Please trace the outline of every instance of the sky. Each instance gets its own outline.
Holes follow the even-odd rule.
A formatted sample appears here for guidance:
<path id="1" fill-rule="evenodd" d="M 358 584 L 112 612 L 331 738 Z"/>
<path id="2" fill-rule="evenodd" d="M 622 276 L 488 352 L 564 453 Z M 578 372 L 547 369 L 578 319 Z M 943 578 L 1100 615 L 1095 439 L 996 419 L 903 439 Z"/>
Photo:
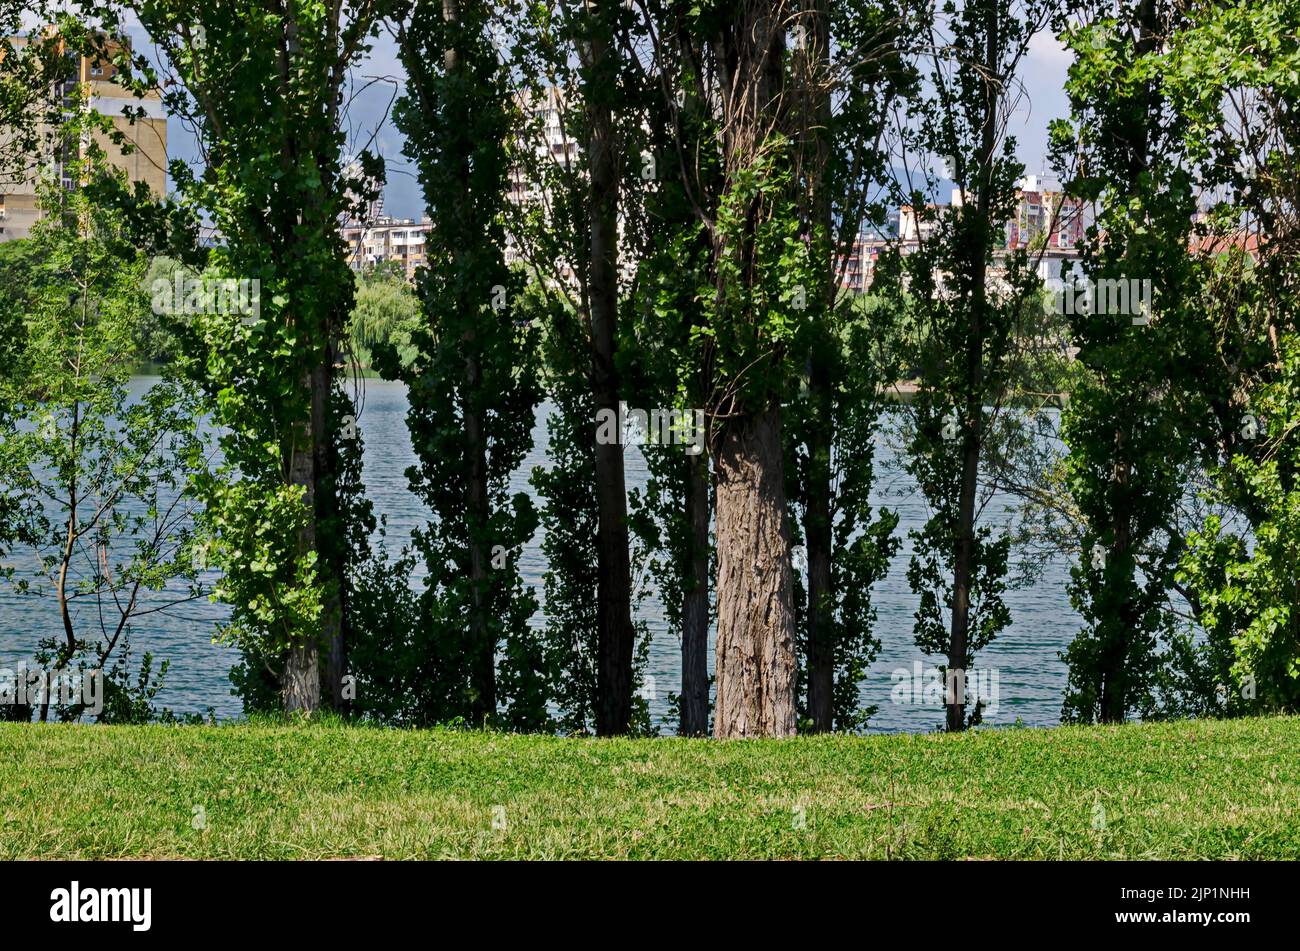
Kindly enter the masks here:
<path id="1" fill-rule="evenodd" d="M 1025 166 L 1027 174 L 1040 174 L 1044 172 L 1047 152 L 1049 124 L 1056 119 L 1068 117 L 1069 106 L 1064 87 L 1072 56 L 1060 42 L 1048 32 L 1041 32 L 1032 38 L 1027 56 L 1022 66 L 1023 82 L 1026 88 L 1028 104 L 1015 118 L 1012 129 L 1018 140 L 1018 157 Z"/>

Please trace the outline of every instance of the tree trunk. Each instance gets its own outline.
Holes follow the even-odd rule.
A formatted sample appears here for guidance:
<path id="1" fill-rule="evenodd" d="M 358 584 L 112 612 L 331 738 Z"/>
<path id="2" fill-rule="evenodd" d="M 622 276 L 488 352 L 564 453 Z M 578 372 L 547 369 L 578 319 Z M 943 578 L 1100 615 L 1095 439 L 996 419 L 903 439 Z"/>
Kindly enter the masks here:
<path id="1" fill-rule="evenodd" d="M 715 666 L 717 689 L 714 735 L 720 738 L 754 736 L 790 736 L 796 734 L 796 691 L 795 626 L 779 406 L 728 423 L 716 464 L 717 491 L 718 597 L 718 625 Z"/>
<path id="2" fill-rule="evenodd" d="M 831 578 L 831 552 L 830 421 L 815 418 L 808 449 L 810 459 L 804 527 L 807 558 L 807 608 L 806 623 L 808 654 L 808 708 L 814 732 L 830 732 L 834 726 L 833 689 L 834 685 L 835 653 L 832 611 L 834 595 Z M 824 403 L 829 402 L 829 394 L 814 386 L 811 399 Z M 815 365 L 812 379 L 820 375 Z"/>
<path id="3" fill-rule="evenodd" d="M 632 672 L 635 636 L 631 613 L 631 577 L 623 450 L 620 444 L 596 444 L 594 458 L 597 500 L 598 623 L 597 734 L 603 736 L 624 734 L 629 730 L 632 706 Z M 608 47 L 604 22 L 597 22 L 593 31 L 589 69 L 595 79 L 587 84 L 587 99 L 591 122 L 589 157 L 590 185 L 590 302 L 593 394 L 595 411 L 610 410 L 618 417 L 620 388 L 615 361 L 617 341 L 617 228 L 618 188 L 613 121 L 607 91 L 599 88 L 598 80 L 604 77 Z"/>
<path id="4" fill-rule="evenodd" d="M 683 589 L 681 644 L 681 680 L 679 736 L 708 736 L 710 726 L 710 707 L 708 665 L 710 614 L 712 488 L 708 447 L 712 445 L 706 426 L 700 453 L 685 456 L 684 475 L 684 503 L 688 532 L 684 562 L 681 566 Z M 700 368 L 688 378 L 687 388 L 692 406 L 706 405 L 709 386 L 705 372 Z M 700 328 L 707 327 L 707 320 L 697 307 L 685 308 L 687 340 Z M 682 106 L 689 115 L 702 107 L 696 86 L 683 87 Z M 711 241 L 706 231 L 696 237 L 696 250 L 702 257 L 711 252 Z M 675 55 L 684 61 L 689 58 L 690 42 L 679 33 Z M 699 139 L 693 137 L 682 146 L 684 151 L 703 147 Z"/>
<path id="5" fill-rule="evenodd" d="M 289 464 L 289 483 L 305 487 L 303 503 L 308 513 L 308 523 L 299 537 L 299 557 L 315 553 L 318 582 L 322 592 L 319 635 L 303 643 L 292 644 L 286 656 L 281 688 L 284 711 L 314 715 L 324 706 L 343 710 L 342 685 L 345 659 L 343 594 L 346 570 L 346 536 L 338 508 L 337 473 L 339 469 L 337 437 L 331 422 L 334 376 L 336 308 L 330 308 L 313 332 L 320 334 L 319 344 L 307 359 L 300 380 L 308 395 L 308 418 L 295 428 Z M 312 193 L 295 217 L 298 226 L 314 221 L 318 227 L 329 229 L 336 225 L 324 212 L 319 193 Z M 286 154 L 289 165 L 297 151 L 297 145 Z M 332 187 L 328 177 L 322 187 Z"/>
<path id="6" fill-rule="evenodd" d="M 948 659 L 949 684 L 953 688 L 951 696 L 946 697 L 946 730 L 961 731 L 965 726 L 964 680 L 968 663 L 968 639 L 974 552 L 974 517 L 979 460 L 982 438 L 980 431 L 981 405 L 976 404 L 972 418 L 969 404 L 966 436 L 963 442 L 961 482 L 959 492 L 958 519 L 954 567 L 954 577 L 951 631 Z"/>
<path id="7" fill-rule="evenodd" d="M 465 389 L 460 400 L 465 431 L 468 471 L 466 475 L 471 597 L 469 650 L 471 690 L 470 717 L 475 726 L 482 726 L 496 714 L 495 639 L 491 634 L 487 613 L 487 598 L 489 591 L 489 553 L 485 536 L 490 516 L 487 477 L 486 441 L 475 399 L 482 387 L 481 370 L 473 333 L 466 335 Z"/>
<path id="8" fill-rule="evenodd" d="M 1110 624 L 1111 634 L 1103 644 L 1103 660 L 1099 718 L 1101 723 L 1122 723 L 1126 719 L 1127 705 L 1127 692 L 1126 688 L 1129 632 L 1135 628 L 1137 608 L 1130 596 L 1118 605 L 1118 623 Z M 1112 538 L 1111 557 L 1122 559 L 1131 548 L 1131 531 L 1126 497 L 1130 473 L 1128 463 L 1121 461 L 1115 465 L 1116 503 L 1112 513 Z M 1125 450 L 1125 427 L 1117 427 L 1117 453 L 1122 456 Z"/>
<path id="9" fill-rule="evenodd" d="M 980 176 L 976 186 L 974 234 L 967 244 L 969 254 L 965 264 L 971 277 L 970 324 L 965 347 L 965 397 L 963 413 L 960 480 L 954 558 L 953 600 L 948 658 L 948 688 L 952 693 L 946 697 L 946 730 L 959 732 L 965 728 L 965 679 L 969 662 L 969 630 L 975 549 L 975 514 L 979 466 L 983 442 L 984 360 L 987 296 L 987 261 L 992 241 L 991 203 L 992 167 L 997 143 L 998 89 L 991 80 L 986 81 L 980 143 L 975 164 Z M 996 75 L 1000 42 L 997 6 L 988 5 L 984 70 L 989 77 Z"/>
<path id="10" fill-rule="evenodd" d="M 283 705 L 286 713 L 300 712 L 310 715 L 319 712 L 321 699 L 321 684 L 319 670 L 319 644 L 316 638 L 311 637 L 290 646 L 287 653 L 281 685 Z M 296 427 L 290 461 L 289 478 L 290 484 L 304 487 L 305 493 L 304 501 L 309 517 L 299 536 L 299 558 L 316 552 L 316 491 L 314 439 L 312 421 L 308 420 Z M 304 374 L 303 384 L 310 389 L 312 385 L 311 374 Z"/>
<path id="11" fill-rule="evenodd" d="M 688 570 L 683 598 L 681 655 L 682 661 L 682 687 L 680 701 L 680 734 L 684 736 L 702 736 L 708 733 L 709 707 L 709 691 L 707 665 L 707 647 L 709 623 L 709 535 L 710 505 L 707 455 L 701 454 L 687 457 L 686 508 L 690 529 L 690 546 L 687 554 Z"/>
<path id="12" fill-rule="evenodd" d="M 325 653 L 321 667 L 322 681 L 321 693 L 323 702 L 333 710 L 342 712 L 347 708 L 343 693 L 346 659 L 346 649 L 344 632 L 345 540 L 338 508 L 337 481 L 337 447 L 330 423 L 331 398 L 333 391 L 333 329 L 326 334 L 330 343 L 322 360 L 312 369 L 312 405 L 314 513 L 316 526 L 331 526 L 325 533 L 317 531 L 318 561 L 325 586 L 321 640 Z"/>
<path id="13" fill-rule="evenodd" d="M 1099 717 L 1102 723 L 1123 723 L 1126 717 L 1127 697 L 1128 632 L 1135 629 L 1138 606 L 1129 598 L 1119 606 L 1120 617 L 1110 643 L 1105 644 Z M 1131 472 L 1130 464 L 1125 457 L 1129 442 L 1127 425 L 1122 420 L 1115 430 L 1116 461 L 1115 466 L 1116 500 L 1112 513 L 1112 538 L 1111 557 L 1122 559 L 1131 548 L 1131 521 L 1127 497 Z M 1129 182 L 1132 190 L 1137 191 L 1140 178 L 1150 165 L 1148 126 L 1143 122 L 1134 128 L 1125 131 L 1133 136 L 1130 146 Z M 1155 48 L 1158 25 L 1154 0 L 1142 0 L 1138 13 L 1139 34 L 1135 50 L 1137 57 L 1147 55 Z M 1141 93 L 1148 115 L 1151 110 L 1151 90 L 1148 85 Z"/>
<path id="14" fill-rule="evenodd" d="M 832 588 L 832 520 L 831 453 L 834 436 L 832 361 L 833 333 L 827 327 L 827 333 L 816 335 L 809 354 L 809 400 L 812 408 L 807 445 L 809 464 L 804 526 L 807 557 L 807 610 L 806 615 L 808 708 L 814 733 L 834 730 L 834 687 L 835 653 L 833 619 L 834 592 Z M 825 177 L 830 155 L 830 130 L 833 119 L 831 102 L 829 0 L 804 0 L 809 62 L 805 68 L 814 95 L 805 120 L 812 150 L 810 165 L 811 206 L 809 216 L 813 238 L 820 237 L 833 248 L 832 197 Z M 819 260 L 819 286 L 814 290 L 826 321 L 830 320 L 836 296 L 834 257 Z"/>
<path id="15" fill-rule="evenodd" d="M 319 710 L 321 697 L 319 667 L 319 652 L 317 643 L 313 640 L 291 647 L 287 655 L 284 673 L 282 677 L 282 694 L 285 713 L 295 713 L 314 714 Z"/>

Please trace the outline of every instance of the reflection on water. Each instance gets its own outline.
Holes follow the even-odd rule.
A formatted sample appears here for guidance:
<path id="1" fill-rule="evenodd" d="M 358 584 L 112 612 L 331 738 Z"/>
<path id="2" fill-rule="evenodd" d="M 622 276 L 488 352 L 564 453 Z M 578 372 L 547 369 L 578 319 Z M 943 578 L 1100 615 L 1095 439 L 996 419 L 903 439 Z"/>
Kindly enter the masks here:
<path id="1" fill-rule="evenodd" d="M 1058 723 L 1066 670 L 1058 655 L 1079 627 L 1067 599 L 1068 564 L 1049 563 L 1036 587 L 1007 592 L 1013 623 L 977 658 L 982 666 L 999 670 L 1000 705 L 990 724 L 1008 724 L 1020 719 L 1031 726 Z M 892 452 L 882 443 L 878 448 L 877 484 L 872 502 L 898 510 L 903 543 L 887 577 L 874 590 L 882 649 L 863 686 L 864 703 L 880 707 L 868 726 L 871 732 L 926 731 L 942 721 L 941 707 L 891 703 L 891 672 L 920 660 L 928 667 L 934 662 L 917 651 L 911 637 L 916 598 L 907 586 L 905 571 L 911 548 L 905 532 L 923 524 L 926 507 L 907 475 L 888 463 Z M 146 616 L 139 621 L 132 641 L 136 659 L 146 649 L 171 662 L 165 687 L 155 702 L 179 713 L 202 712 L 211 706 L 222 718 L 240 715 L 240 701 L 231 695 L 227 676 L 237 652 L 210 643 L 217 623 L 229 615 L 224 606 L 195 601 L 169 613 Z M 377 515 L 387 516 L 390 545 L 404 543 L 427 514 L 407 490 L 404 470 L 414 462 L 405 422 L 405 387 L 369 379 L 358 423 L 365 441 L 365 483 Z M 37 641 L 60 631 L 54 599 L 17 595 L 10 586 L 0 584 L 0 665 L 29 659 Z M 657 691 L 650 704 L 656 724 L 668 716 L 668 694 L 679 687 L 679 641 L 668 629 L 654 594 L 643 601 L 641 611 L 652 635 L 648 670 Z M 512 491 L 531 491 L 526 478 L 534 467 L 547 465 L 546 415 L 551 407 L 539 407 L 533 448 L 511 480 Z M 542 578 L 545 567 L 539 535 L 524 550 L 520 564 L 525 581 L 534 586 L 544 613 Z M 627 448 L 627 488 L 643 487 L 647 478 L 644 459 L 637 447 Z M 7 563 L 22 568 L 23 554 L 16 551 Z M 138 392 L 154 380 L 141 377 L 132 382 Z"/>

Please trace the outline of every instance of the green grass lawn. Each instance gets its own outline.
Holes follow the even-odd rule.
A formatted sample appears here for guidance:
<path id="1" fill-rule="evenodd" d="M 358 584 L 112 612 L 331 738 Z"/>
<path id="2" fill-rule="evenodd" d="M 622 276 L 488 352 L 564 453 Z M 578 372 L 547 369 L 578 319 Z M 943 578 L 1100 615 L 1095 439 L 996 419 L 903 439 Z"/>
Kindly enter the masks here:
<path id="1" fill-rule="evenodd" d="M 0 858 L 776 858 L 1300 858 L 1300 718 L 1263 719 L 1041 730 L 991 730 L 973 734 L 803 738 L 776 741 L 596 740 L 437 731 L 395 731 L 337 726 L 98 727 L 0 724 Z"/>

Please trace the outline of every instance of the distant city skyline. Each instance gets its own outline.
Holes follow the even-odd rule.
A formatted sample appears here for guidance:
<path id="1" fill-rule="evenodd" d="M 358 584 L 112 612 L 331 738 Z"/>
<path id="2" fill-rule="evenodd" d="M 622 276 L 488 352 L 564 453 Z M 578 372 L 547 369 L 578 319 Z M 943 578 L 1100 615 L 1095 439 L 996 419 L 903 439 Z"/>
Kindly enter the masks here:
<path id="1" fill-rule="evenodd" d="M 374 136 L 373 148 L 384 158 L 388 177 L 383 194 L 384 213 L 393 217 L 419 219 L 426 211 L 418 183 L 402 150 L 405 138 L 385 112 L 398 89 L 393 85 L 405 80 L 405 72 L 398 58 L 396 44 L 389 35 L 380 35 L 366 59 L 353 70 L 355 88 L 367 87 L 355 97 L 349 110 L 349 150 L 358 149 Z M 1063 89 L 1071 55 L 1055 37 L 1043 31 L 1032 40 L 1024 64 L 1022 79 L 1028 100 L 1015 113 L 1009 131 L 1017 138 L 1017 156 L 1024 164 L 1027 175 L 1042 174 L 1045 170 L 1049 122 L 1067 115 L 1068 101 Z M 169 119 L 168 135 L 172 156 L 197 164 L 199 155 L 194 136 L 175 118 Z M 137 25 L 132 34 L 140 49 L 151 50 L 145 31 Z"/>

